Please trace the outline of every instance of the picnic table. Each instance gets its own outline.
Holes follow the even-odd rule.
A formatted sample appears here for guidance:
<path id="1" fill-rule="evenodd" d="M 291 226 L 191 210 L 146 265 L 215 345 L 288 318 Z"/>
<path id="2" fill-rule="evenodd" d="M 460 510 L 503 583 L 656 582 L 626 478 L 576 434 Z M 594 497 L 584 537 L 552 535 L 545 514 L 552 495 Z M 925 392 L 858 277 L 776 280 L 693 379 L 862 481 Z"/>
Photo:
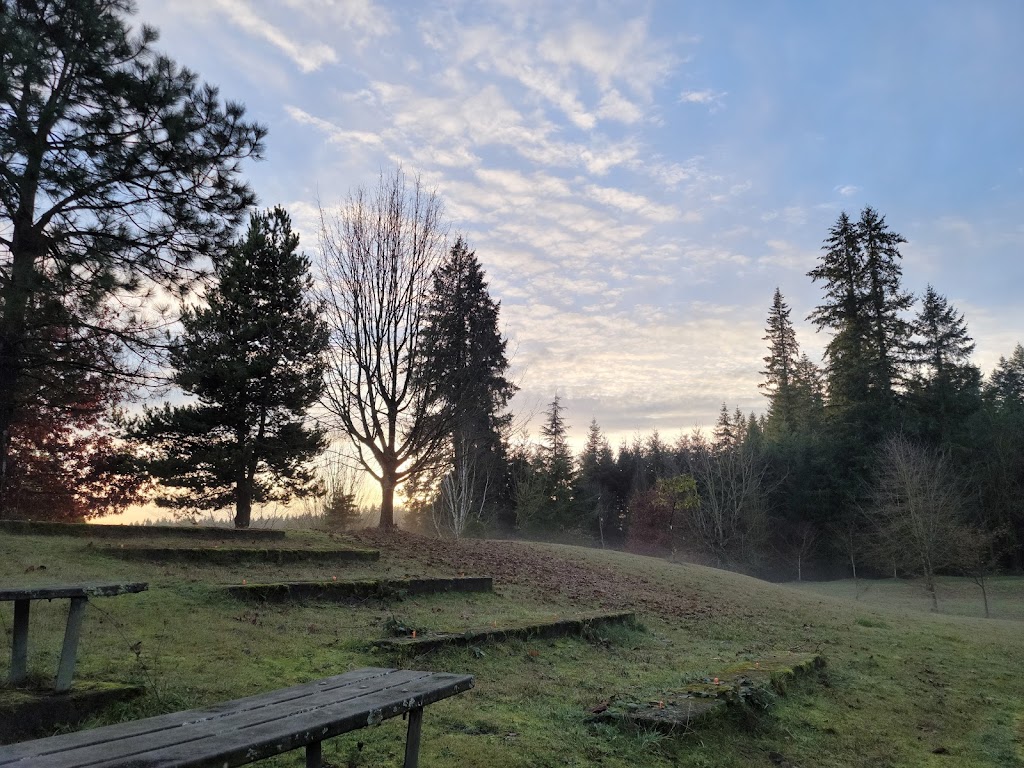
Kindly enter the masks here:
<path id="1" fill-rule="evenodd" d="M 16 588 L 0 588 L 0 602 L 14 602 L 14 620 L 9 681 L 14 684 L 22 682 L 27 675 L 29 613 L 31 602 L 36 600 L 71 599 L 55 686 L 57 692 L 67 691 L 71 687 L 85 607 L 90 597 L 106 597 L 145 591 L 148 587 L 148 583 L 106 583 L 101 584 L 81 584 Z"/>
<path id="2" fill-rule="evenodd" d="M 12 745 L 0 747 L 0 768 L 113 768 L 117 766 L 137 768 L 195 768 L 199 766 L 237 766 L 304 747 L 307 768 L 321 768 L 322 741 L 406 713 L 408 720 L 404 768 L 417 768 L 424 706 L 473 688 L 474 679 L 471 675 L 367 667 L 328 678 L 191 711 L 180 712 Z"/>

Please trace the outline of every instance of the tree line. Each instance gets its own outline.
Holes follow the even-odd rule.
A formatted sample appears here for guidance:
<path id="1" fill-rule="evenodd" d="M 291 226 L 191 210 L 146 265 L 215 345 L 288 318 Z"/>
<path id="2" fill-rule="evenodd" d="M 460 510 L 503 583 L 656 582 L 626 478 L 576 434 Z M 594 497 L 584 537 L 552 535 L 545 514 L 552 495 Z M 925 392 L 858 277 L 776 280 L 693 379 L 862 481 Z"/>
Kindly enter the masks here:
<path id="1" fill-rule="evenodd" d="M 536 442 L 514 433 L 507 344 L 481 262 L 463 237 L 450 238 L 439 199 L 401 170 L 382 174 L 376 188 L 355 190 L 337 210 L 322 209 L 315 258 L 305 255 L 283 207 L 254 212 L 255 194 L 242 178 L 240 162 L 262 157 L 266 131 L 194 74 L 154 51 L 155 30 L 129 31 L 129 2 L 50 0 L 33 4 L 0 4 L 0 245 L 0 516 L 82 519 L 149 499 L 183 512 L 234 507 L 236 526 L 248 526 L 254 504 L 318 495 L 338 519 L 353 515 L 356 492 L 315 469 L 325 452 L 342 451 L 380 485 L 380 525 L 395 526 L 397 492 L 415 524 L 450 536 L 497 529 L 539 536 L 570 534 L 637 551 L 681 554 L 759 573 L 918 572 L 932 585 L 936 571 L 986 573 L 996 566 L 1021 569 L 1024 546 L 1024 350 L 1018 345 L 986 378 L 970 360 L 974 347 L 964 316 L 930 285 L 917 298 L 902 285 L 901 236 L 872 208 L 837 218 L 809 277 L 823 292 L 808 318 L 829 339 L 820 365 L 801 352 L 786 297 L 776 289 L 767 315 L 762 389 L 768 406 L 761 417 L 723 407 L 714 428 L 667 442 L 656 432 L 612 448 L 594 421 L 579 456 L 570 449 L 565 409 L 557 395 L 547 408 Z M 127 417 L 125 406 L 168 383 L 189 397 Z"/>

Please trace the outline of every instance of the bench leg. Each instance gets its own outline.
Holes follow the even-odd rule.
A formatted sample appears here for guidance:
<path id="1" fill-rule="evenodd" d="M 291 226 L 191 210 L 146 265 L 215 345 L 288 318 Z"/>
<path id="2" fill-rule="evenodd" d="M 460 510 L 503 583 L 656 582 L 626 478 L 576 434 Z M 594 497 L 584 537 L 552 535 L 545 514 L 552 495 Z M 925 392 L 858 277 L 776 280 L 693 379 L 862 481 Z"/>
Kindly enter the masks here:
<path id="1" fill-rule="evenodd" d="M 306 768 L 322 768 L 322 742 L 314 742 L 306 745 L 305 756 L 305 764 Z"/>
<path id="2" fill-rule="evenodd" d="M 405 755 L 404 768 L 418 768 L 418 762 L 423 712 L 422 707 L 409 710 L 408 716 L 408 725 Z"/>
<path id="3" fill-rule="evenodd" d="M 9 679 L 11 683 L 20 683 L 27 677 L 28 633 L 30 606 L 30 600 L 25 600 L 16 600 L 14 604 L 14 619 L 10 676 Z"/>
<path id="4" fill-rule="evenodd" d="M 63 692 L 69 690 L 72 684 L 73 673 L 76 662 L 77 650 L 85 608 L 88 600 L 86 597 L 77 597 L 71 599 L 63 645 L 59 665 L 55 688 L 57 692 Z"/>

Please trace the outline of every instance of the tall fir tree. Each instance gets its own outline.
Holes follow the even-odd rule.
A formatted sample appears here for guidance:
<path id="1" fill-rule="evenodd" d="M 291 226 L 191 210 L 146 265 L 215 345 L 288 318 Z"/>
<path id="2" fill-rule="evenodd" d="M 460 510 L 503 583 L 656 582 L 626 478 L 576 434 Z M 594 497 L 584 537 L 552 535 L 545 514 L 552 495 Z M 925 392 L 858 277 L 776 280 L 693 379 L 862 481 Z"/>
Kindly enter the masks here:
<path id="1" fill-rule="evenodd" d="M 772 431 L 786 433 L 795 429 L 799 390 L 797 378 L 800 355 L 795 332 L 790 316 L 791 311 L 778 287 L 774 291 L 772 306 L 770 310 L 764 340 L 768 342 L 769 354 L 763 358 L 766 368 L 761 372 L 765 379 L 759 386 L 763 390 L 769 402 L 768 417 Z"/>
<path id="2" fill-rule="evenodd" d="M 538 453 L 539 465 L 547 506 L 545 518 L 548 526 L 557 529 L 570 529 L 578 523 L 574 500 L 575 470 L 572 452 L 567 442 L 568 428 L 563 414 L 564 408 L 560 398 L 557 394 L 545 412 L 545 420 L 540 430 L 542 439 Z"/>
<path id="3" fill-rule="evenodd" d="M 249 527 L 253 502 L 280 501 L 315 490 L 315 475 L 307 462 L 326 446 L 323 430 L 306 426 L 306 413 L 322 394 L 327 330 L 309 296 L 312 287 L 309 258 L 298 251 L 299 239 L 284 208 L 252 214 L 247 233 L 215 263 L 216 284 L 207 292 L 207 306 L 183 312 L 184 334 L 172 352 L 175 385 L 198 398 L 198 403 L 152 410 L 135 426 L 136 437 L 149 443 L 151 473 L 169 490 L 157 502 L 178 509 L 204 510 L 234 506 L 236 528 Z"/>
<path id="4" fill-rule="evenodd" d="M 488 493 L 492 500 L 508 502 L 506 436 L 512 417 L 507 411 L 508 402 L 518 388 L 507 377 L 509 363 L 506 352 L 507 344 L 499 329 L 500 304 L 490 296 L 483 269 L 474 253 L 460 236 L 434 274 L 432 288 L 426 305 L 420 368 L 428 380 L 439 382 L 439 405 L 451 430 L 450 447 L 440 473 L 446 479 L 442 484 L 442 492 L 456 495 L 460 506 L 479 506 Z M 464 520 L 466 510 L 461 508 L 457 514 Z"/>
<path id="5" fill-rule="evenodd" d="M 968 332 L 964 317 L 941 295 L 928 285 L 913 325 L 915 336 L 910 345 L 913 374 L 908 385 L 908 402 L 919 435 L 928 442 L 949 447 L 961 447 L 968 421 L 981 405 L 981 373 L 971 360 L 975 345 Z"/>
<path id="6" fill-rule="evenodd" d="M 596 529 L 602 545 L 606 542 L 609 527 L 614 523 L 616 477 L 617 473 L 615 458 L 609 443 L 595 418 L 591 422 L 588 430 L 587 439 L 578 461 L 577 488 L 576 494 L 583 517 Z"/>

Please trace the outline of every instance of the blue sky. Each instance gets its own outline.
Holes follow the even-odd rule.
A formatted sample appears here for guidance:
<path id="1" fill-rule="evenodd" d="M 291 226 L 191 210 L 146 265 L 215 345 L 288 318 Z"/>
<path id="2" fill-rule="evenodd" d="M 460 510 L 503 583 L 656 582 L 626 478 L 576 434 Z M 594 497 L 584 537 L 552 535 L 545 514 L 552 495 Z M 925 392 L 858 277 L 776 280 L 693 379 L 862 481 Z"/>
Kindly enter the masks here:
<path id="1" fill-rule="evenodd" d="M 438 190 L 454 232 L 464 233 L 485 267 L 510 342 L 519 413 L 537 412 L 559 392 L 576 437 L 595 416 L 613 442 L 658 428 L 667 439 L 698 424 L 712 425 L 721 402 L 759 412 L 764 322 L 776 285 L 793 308 L 799 343 L 816 360 L 827 339 L 803 321 L 821 295 L 806 276 L 838 212 L 873 205 L 910 241 L 903 247 L 905 287 L 920 294 L 929 282 L 964 312 L 977 344 L 976 360 L 986 373 L 1024 337 L 1022 252 L 1024 248 L 1024 5 L 1016 0 L 961 2 L 555 2 L 551 0 L 476 2 L 385 2 L 378 0 L 141 0 L 138 18 L 161 30 L 159 48 L 219 88 L 270 128 L 265 161 L 245 168 L 264 205 L 286 205 L 303 232 L 304 248 L 315 252 L 317 201 L 328 208 L 399 163 Z"/>

